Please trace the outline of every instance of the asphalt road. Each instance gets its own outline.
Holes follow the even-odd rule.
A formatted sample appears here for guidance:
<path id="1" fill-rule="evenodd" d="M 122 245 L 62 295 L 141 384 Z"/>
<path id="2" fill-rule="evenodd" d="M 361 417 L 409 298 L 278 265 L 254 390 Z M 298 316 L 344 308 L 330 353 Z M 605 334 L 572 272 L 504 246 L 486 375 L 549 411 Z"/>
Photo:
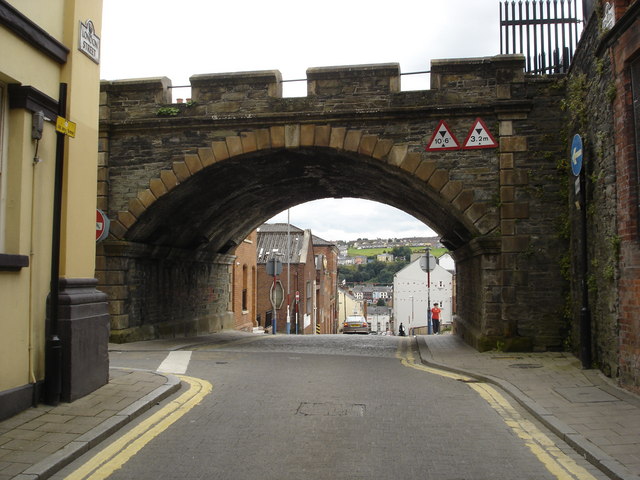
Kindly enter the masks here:
<path id="1" fill-rule="evenodd" d="M 348 479 L 521 480 L 570 479 L 587 480 L 605 478 L 554 436 L 529 422 L 524 412 L 505 403 L 486 386 L 447 376 L 415 364 L 414 340 L 406 337 L 365 336 L 264 336 L 247 336 L 227 343 L 201 344 L 170 353 L 167 349 L 111 352 L 111 365 L 155 370 L 159 368 L 185 374 L 183 389 L 119 435 L 121 442 L 112 446 L 101 445 L 59 473 L 53 478 L 170 479 Z"/>

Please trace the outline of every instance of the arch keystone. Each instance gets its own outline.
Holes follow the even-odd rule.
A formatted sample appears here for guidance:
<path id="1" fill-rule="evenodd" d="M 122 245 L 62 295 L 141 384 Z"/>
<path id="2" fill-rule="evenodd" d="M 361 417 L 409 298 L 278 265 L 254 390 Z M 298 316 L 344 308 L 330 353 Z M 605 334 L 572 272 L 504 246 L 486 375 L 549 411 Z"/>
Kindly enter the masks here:
<path id="1" fill-rule="evenodd" d="M 356 152 L 359 151 L 359 146 L 363 133 L 361 130 L 348 130 L 346 134 L 344 142 L 344 150 Z"/>
<path id="2" fill-rule="evenodd" d="M 137 219 L 136 218 L 131 212 L 127 211 L 122 211 L 118 212 L 118 220 L 127 231 L 133 224 L 134 224 Z"/>
<path id="3" fill-rule="evenodd" d="M 232 157 L 237 155 L 241 155 L 243 152 L 241 137 L 237 136 L 227 136 L 225 140 L 229 154 Z"/>
<path id="4" fill-rule="evenodd" d="M 462 190 L 463 185 L 461 181 L 453 180 L 447 182 L 440 192 L 443 197 L 450 203 Z"/>
<path id="5" fill-rule="evenodd" d="M 315 125 L 307 125 L 309 124 L 300 126 L 300 146 L 314 146 L 315 129 Z"/>
<path id="6" fill-rule="evenodd" d="M 196 154 L 185 154 L 185 158 L 184 161 L 192 175 L 203 169 L 203 166 L 198 155 Z"/>
<path id="7" fill-rule="evenodd" d="M 206 148 L 200 147 L 202 148 L 198 148 L 198 155 L 202 164 L 205 168 L 215 163 L 216 159 L 214 154 L 212 148 Z"/>
<path id="8" fill-rule="evenodd" d="M 379 139 L 376 144 L 373 152 L 371 157 L 381 160 L 385 158 L 389 153 L 393 145 L 393 141 L 388 139 Z"/>
<path id="9" fill-rule="evenodd" d="M 127 229 L 118 219 L 114 219 L 110 224 L 110 234 L 116 238 L 119 239 L 125 238 L 124 237 L 127 231 Z"/>
<path id="10" fill-rule="evenodd" d="M 344 148 L 345 137 L 346 133 L 346 127 L 335 127 L 331 129 L 329 147 L 341 150 Z"/>
<path id="11" fill-rule="evenodd" d="M 315 126 L 315 133 L 314 146 L 328 147 L 330 145 L 331 131 L 331 127 L 328 125 L 324 125 L 320 126 Z"/>
<path id="12" fill-rule="evenodd" d="M 166 188 L 167 192 L 170 191 L 177 186 L 179 182 L 176 176 L 172 170 L 162 170 L 160 173 L 160 179 Z"/>
<path id="13" fill-rule="evenodd" d="M 285 135 L 284 139 L 286 148 L 296 148 L 300 147 L 300 127 L 299 123 L 294 125 L 285 125 Z"/>
<path id="14" fill-rule="evenodd" d="M 175 161 L 172 165 L 174 174 L 179 182 L 183 182 L 187 180 L 191 175 L 190 171 L 184 161 Z"/>
<path id="15" fill-rule="evenodd" d="M 211 145 L 216 161 L 220 161 L 229 158 L 229 152 L 227 148 L 227 145 L 225 141 L 214 141 Z"/>
<path id="16" fill-rule="evenodd" d="M 160 197 L 168 192 L 168 190 L 163 182 L 160 178 L 152 178 L 149 183 L 150 187 L 149 188 L 156 198 Z"/>
<path id="17" fill-rule="evenodd" d="M 439 169 L 434 172 L 427 182 L 435 191 L 440 192 L 444 186 L 449 180 L 449 175 L 447 170 Z"/>
<path id="18" fill-rule="evenodd" d="M 244 153 L 248 153 L 253 152 L 257 150 L 257 140 L 255 132 L 250 131 L 248 132 L 242 132 L 240 135 L 242 145 L 242 149 Z"/>
<path id="19" fill-rule="evenodd" d="M 358 152 L 364 155 L 372 156 L 373 152 L 378 141 L 378 137 L 375 135 L 363 135 L 360 141 L 359 147 L 358 148 Z"/>
<path id="20" fill-rule="evenodd" d="M 274 148 L 281 148 L 285 146 L 285 126 L 270 126 L 271 146 Z"/>
<path id="21" fill-rule="evenodd" d="M 271 142 L 270 133 L 269 129 L 260 129 L 255 132 L 256 134 L 256 146 L 257 150 L 267 149 L 271 148 Z"/>
<path id="22" fill-rule="evenodd" d="M 147 189 L 139 191 L 136 198 L 140 201 L 145 208 L 147 208 L 151 205 L 156 201 L 156 197 L 153 194 L 150 189 Z"/>
<path id="23" fill-rule="evenodd" d="M 388 156 L 387 161 L 390 164 L 396 166 L 400 166 L 404 160 L 408 152 L 408 145 L 394 145 L 391 149 Z"/>
<path id="24" fill-rule="evenodd" d="M 466 189 L 468 190 L 462 190 L 456 197 L 452 202 L 453 206 L 460 211 L 465 211 L 473 203 L 474 199 L 474 194 L 473 190 Z"/>
<path id="25" fill-rule="evenodd" d="M 416 170 L 421 160 L 421 154 L 418 152 L 409 152 L 406 156 L 402 163 L 400 164 L 400 168 L 401 168 L 409 173 L 413 174 Z"/>
<path id="26" fill-rule="evenodd" d="M 142 213 L 146 210 L 146 206 L 142 203 L 138 197 L 134 197 L 129 199 L 128 206 L 128 211 L 138 219 Z"/>
<path id="27" fill-rule="evenodd" d="M 428 161 L 424 160 L 419 164 L 414 172 L 417 177 L 426 182 L 427 182 L 436 169 L 436 163 L 433 161 Z"/>

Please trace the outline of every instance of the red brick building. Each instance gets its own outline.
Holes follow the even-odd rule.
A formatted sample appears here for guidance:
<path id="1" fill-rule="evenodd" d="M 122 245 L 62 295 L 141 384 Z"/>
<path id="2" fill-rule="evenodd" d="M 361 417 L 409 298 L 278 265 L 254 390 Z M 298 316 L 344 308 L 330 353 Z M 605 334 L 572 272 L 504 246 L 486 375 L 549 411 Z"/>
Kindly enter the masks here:
<path id="1" fill-rule="evenodd" d="M 257 230 L 257 324 L 271 331 L 274 315 L 270 294 L 274 281 L 273 276 L 267 275 L 266 266 L 268 260 L 275 257 L 282 263 L 282 270 L 276 279 L 276 288 L 280 288 L 284 294 L 282 302 L 276 310 L 276 333 L 286 333 L 287 311 L 289 311 L 289 328 L 291 334 L 334 333 L 336 318 L 337 262 L 337 248 L 329 243 L 312 235 L 310 230 L 303 230 L 291 225 L 283 224 L 264 224 Z M 314 237 L 319 246 L 314 246 Z"/>
<path id="2" fill-rule="evenodd" d="M 317 318 L 316 330 L 320 329 L 319 333 L 329 333 L 333 334 L 338 333 L 338 302 L 337 298 L 338 286 L 338 264 L 337 262 L 339 251 L 336 245 L 313 235 L 313 245 L 316 256 L 316 282 L 318 289 L 318 295 L 323 301 L 317 302 L 320 307 Z"/>
<path id="3" fill-rule="evenodd" d="M 619 276 L 619 343 L 620 347 L 619 360 L 620 377 L 623 384 L 630 386 L 635 392 L 640 392 L 640 186 L 640 1 L 614 0 L 616 22 L 605 39 L 611 57 L 613 78 L 615 79 L 616 96 L 613 104 L 614 116 L 615 148 L 617 179 L 617 205 L 618 235 L 620 243 Z"/>
<path id="4" fill-rule="evenodd" d="M 232 272 L 231 311 L 233 312 L 236 330 L 241 330 L 251 332 L 256 325 L 256 290 L 257 272 L 256 255 L 257 231 L 253 231 L 232 253 L 236 256 L 233 266 Z"/>

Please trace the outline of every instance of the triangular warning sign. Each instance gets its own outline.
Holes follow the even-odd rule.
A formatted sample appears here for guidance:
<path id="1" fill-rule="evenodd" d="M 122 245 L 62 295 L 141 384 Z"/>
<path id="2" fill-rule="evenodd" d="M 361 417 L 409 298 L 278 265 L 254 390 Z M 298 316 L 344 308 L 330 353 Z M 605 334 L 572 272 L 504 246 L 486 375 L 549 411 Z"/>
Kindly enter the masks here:
<path id="1" fill-rule="evenodd" d="M 454 150 L 460 149 L 460 145 L 458 141 L 451 131 L 449 127 L 444 120 L 441 120 L 434 132 L 426 148 L 427 151 Z"/>
<path id="2" fill-rule="evenodd" d="M 481 118 L 477 118 L 469 132 L 462 148 L 465 149 L 471 149 L 494 148 L 498 147 L 498 144 Z"/>

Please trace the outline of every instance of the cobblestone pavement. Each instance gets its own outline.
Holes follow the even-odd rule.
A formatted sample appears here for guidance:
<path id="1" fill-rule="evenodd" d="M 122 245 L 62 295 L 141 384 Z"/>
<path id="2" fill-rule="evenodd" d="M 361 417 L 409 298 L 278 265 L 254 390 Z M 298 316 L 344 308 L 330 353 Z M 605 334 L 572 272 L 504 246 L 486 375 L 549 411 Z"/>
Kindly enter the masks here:
<path id="1" fill-rule="evenodd" d="M 640 397 L 617 387 L 597 370 L 582 370 L 579 359 L 568 353 L 522 353 L 478 352 L 454 335 L 417 336 L 421 358 L 424 363 L 475 376 L 500 386 L 515 398 L 540 421 L 613 479 L 640 480 Z"/>

